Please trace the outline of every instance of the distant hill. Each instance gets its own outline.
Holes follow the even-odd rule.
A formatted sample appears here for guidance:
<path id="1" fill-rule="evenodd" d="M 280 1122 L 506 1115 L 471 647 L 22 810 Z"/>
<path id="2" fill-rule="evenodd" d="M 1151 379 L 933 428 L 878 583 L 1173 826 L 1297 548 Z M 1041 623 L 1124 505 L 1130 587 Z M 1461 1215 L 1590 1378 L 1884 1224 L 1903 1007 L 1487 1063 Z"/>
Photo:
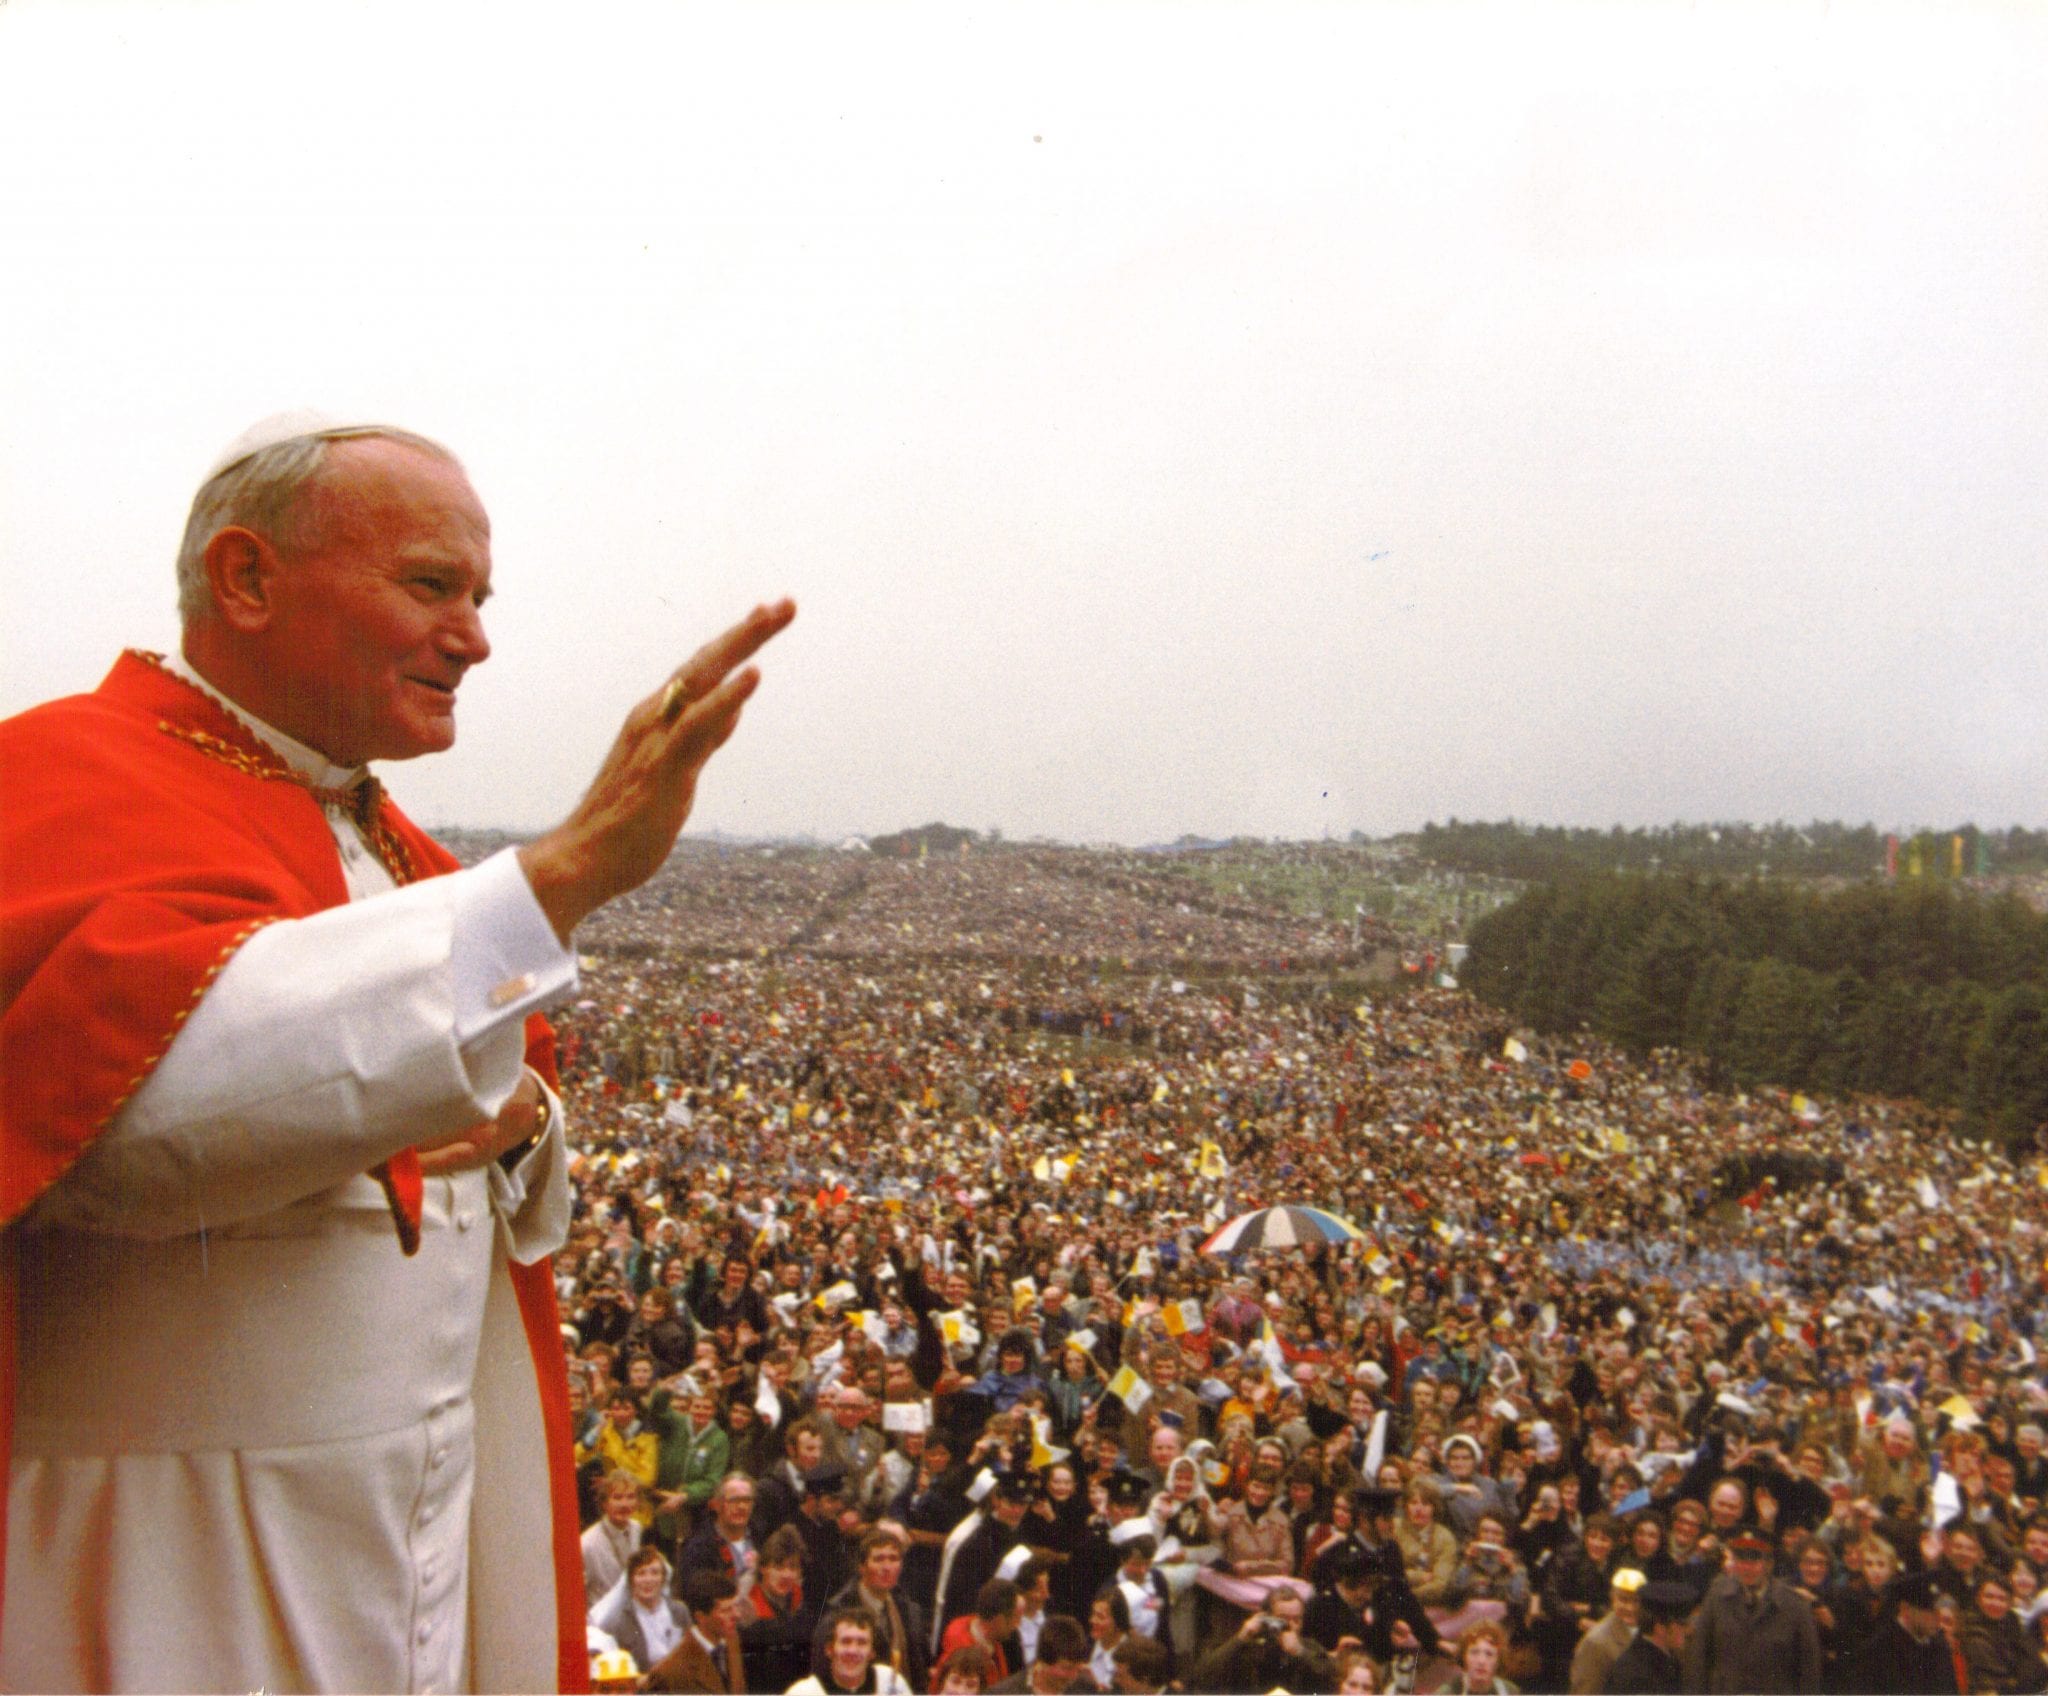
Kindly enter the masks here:
<path id="1" fill-rule="evenodd" d="M 922 854 L 959 853 L 964 846 L 970 851 L 994 845 L 990 838 L 975 830 L 933 822 L 917 827 L 867 839 L 869 847 L 875 855 L 885 857 L 916 857 Z"/>

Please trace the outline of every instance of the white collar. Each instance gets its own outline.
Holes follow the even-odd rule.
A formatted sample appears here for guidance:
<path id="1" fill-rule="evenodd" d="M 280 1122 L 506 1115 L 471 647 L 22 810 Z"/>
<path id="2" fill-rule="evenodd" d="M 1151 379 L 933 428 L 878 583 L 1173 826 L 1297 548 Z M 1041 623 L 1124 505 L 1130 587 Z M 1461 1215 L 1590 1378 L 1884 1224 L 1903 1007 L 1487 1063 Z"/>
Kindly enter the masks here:
<path id="1" fill-rule="evenodd" d="M 350 788 L 365 774 L 366 766 L 347 768 L 333 764 L 323 754 L 268 724 L 227 696 L 194 668 L 182 653 L 172 653 L 163 660 L 165 669 L 195 687 L 236 718 L 313 787 L 338 790 Z"/>

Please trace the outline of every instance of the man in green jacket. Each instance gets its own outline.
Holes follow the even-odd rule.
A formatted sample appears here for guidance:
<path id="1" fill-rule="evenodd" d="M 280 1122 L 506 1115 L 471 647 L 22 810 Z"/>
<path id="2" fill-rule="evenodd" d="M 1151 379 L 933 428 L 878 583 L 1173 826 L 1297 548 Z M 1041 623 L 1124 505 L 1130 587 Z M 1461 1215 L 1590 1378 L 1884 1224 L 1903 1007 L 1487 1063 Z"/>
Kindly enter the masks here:
<path id="1" fill-rule="evenodd" d="M 656 1543 L 673 1555 L 690 1532 L 700 1510 L 725 1477 L 730 1467 L 730 1440 L 717 1419 L 715 1399 L 707 1389 L 691 1388 L 686 1401 L 687 1417 L 677 1417 L 669 1388 L 661 1387 L 650 1400 L 648 1421 L 658 1440 L 658 1461 L 654 1488 L 656 1511 L 653 1530 Z"/>

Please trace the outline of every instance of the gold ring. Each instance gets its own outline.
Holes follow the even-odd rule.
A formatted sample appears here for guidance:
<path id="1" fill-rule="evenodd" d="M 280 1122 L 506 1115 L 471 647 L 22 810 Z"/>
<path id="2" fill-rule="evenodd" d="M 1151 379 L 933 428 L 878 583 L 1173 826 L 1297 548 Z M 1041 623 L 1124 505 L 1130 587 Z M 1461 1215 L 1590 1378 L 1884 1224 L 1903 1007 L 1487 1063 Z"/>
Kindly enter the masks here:
<path id="1" fill-rule="evenodd" d="M 685 684 L 681 677 L 670 679 L 661 698 L 660 715 L 663 721 L 671 721 L 677 717 L 685 702 Z"/>

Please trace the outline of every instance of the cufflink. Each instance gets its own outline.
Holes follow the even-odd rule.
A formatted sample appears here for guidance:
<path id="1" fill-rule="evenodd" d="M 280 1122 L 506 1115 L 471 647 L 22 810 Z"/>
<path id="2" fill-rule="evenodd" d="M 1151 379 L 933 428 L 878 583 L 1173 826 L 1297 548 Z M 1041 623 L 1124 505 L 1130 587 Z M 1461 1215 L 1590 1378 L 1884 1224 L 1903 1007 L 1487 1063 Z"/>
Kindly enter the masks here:
<path id="1" fill-rule="evenodd" d="M 529 972 L 499 983 L 489 992 L 488 1001 L 492 1009 L 501 1009 L 532 993 L 536 983 L 535 975 Z"/>

